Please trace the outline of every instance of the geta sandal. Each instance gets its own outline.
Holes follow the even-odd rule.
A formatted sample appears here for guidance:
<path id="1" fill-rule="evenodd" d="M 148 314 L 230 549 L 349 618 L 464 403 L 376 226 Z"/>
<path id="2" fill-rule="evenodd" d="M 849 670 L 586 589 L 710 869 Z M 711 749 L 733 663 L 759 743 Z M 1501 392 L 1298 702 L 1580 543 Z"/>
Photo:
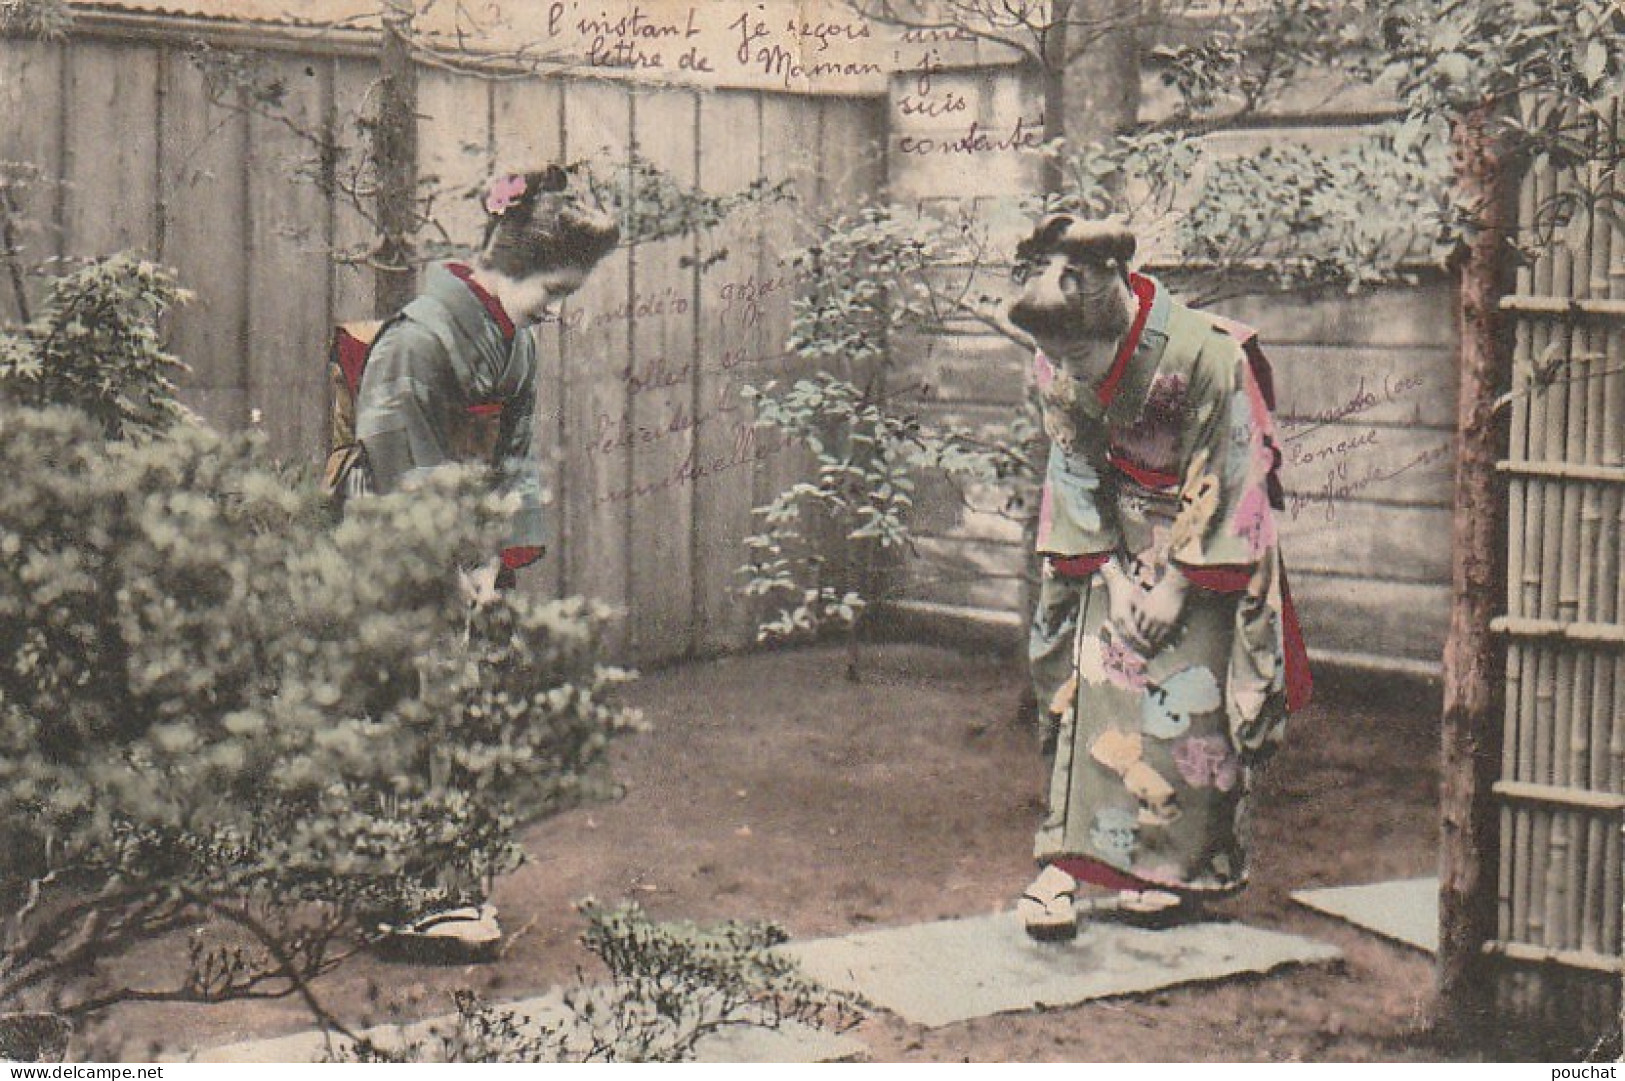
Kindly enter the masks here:
<path id="1" fill-rule="evenodd" d="M 1076 880 L 1053 865 L 1045 867 L 1017 901 L 1017 908 L 1027 934 L 1036 940 L 1047 941 L 1071 939 L 1077 933 L 1077 913 L 1075 900 Z"/>

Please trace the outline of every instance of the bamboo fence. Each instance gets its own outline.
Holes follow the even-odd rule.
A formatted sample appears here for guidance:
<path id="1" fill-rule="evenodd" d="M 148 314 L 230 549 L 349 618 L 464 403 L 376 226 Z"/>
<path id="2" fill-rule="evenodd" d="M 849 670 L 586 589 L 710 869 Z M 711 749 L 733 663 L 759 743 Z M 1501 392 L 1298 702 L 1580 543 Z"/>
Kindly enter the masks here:
<path id="1" fill-rule="evenodd" d="M 1524 178 L 1518 200 L 1524 243 L 1538 255 L 1517 271 L 1515 293 L 1502 302 L 1514 328 L 1514 370 L 1508 459 L 1507 615 L 1496 623 L 1507 644 L 1506 707 L 1501 779 L 1494 787 L 1501 829 L 1496 938 L 1487 949 L 1507 961 L 1499 988 L 1504 1004 L 1531 1026 L 1573 1030 L 1579 1025 L 1617 1026 L 1621 975 L 1625 973 L 1621 936 L 1625 850 L 1625 620 L 1625 342 L 1625 240 L 1607 207 L 1625 191 L 1611 163 L 1625 141 L 1619 101 L 1574 120 L 1595 152 L 1588 173 L 1537 166 Z M 1575 225 L 1547 236 L 1537 226 L 1558 205 L 1577 207 Z"/>

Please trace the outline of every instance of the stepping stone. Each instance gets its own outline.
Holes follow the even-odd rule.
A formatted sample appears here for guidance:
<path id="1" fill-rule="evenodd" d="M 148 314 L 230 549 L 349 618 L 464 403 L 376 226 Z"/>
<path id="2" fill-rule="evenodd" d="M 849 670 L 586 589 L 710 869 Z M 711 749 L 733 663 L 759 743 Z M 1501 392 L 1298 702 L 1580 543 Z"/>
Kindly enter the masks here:
<path id="1" fill-rule="evenodd" d="M 740 1026 L 719 1031 L 699 1042 L 695 1061 L 705 1063 L 775 1063 L 828 1062 L 856 1058 L 867 1052 L 864 1045 L 852 1037 L 789 1021 L 778 1028 Z M 217 1063 L 314 1062 L 325 1060 L 329 1051 L 328 1037 L 317 1029 L 278 1038 L 243 1042 L 201 1050 L 181 1061 Z M 410 1024 L 378 1026 L 361 1033 L 383 1048 L 397 1048 L 414 1040 L 434 1046 L 437 1032 L 451 1030 L 455 1020 L 454 1013 Z M 529 1019 L 532 1027 L 562 1019 L 564 1006 L 557 991 L 531 999 L 493 1004 L 498 1009 Z M 333 1036 L 332 1045 L 335 1051 L 349 1044 L 343 1037 Z"/>
<path id="2" fill-rule="evenodd" d="M 1028 937 L 1017 914 L 1008 913 L 883 930 L 778 947 L 801 962 L 805 975 L 833 989 L 851 992 L 912 1022 L 931 1028 L 1000 1013 L 1071 1005 L 1094 999 L 1147 992 L 1177 985 L 1271 971 L 1282 966 L 1332 962 L 1341 956 L 1335 947 L 1303 938 L 1227 922 L 1205 922 L 1155 930 L 1085 920 L 1071 942 L 1042 943 Z"/>
<path id="3" fill-rule="evenodd" d="M 1317 911 L 1343 920 L 1387 938 L 1429 953 L 1436 953 L 1438 946 L 1438 900 L 1439 882 L 1435 876 L 1365 885 L 1304 890 L 1290 894 L 1294 901 Z"/>

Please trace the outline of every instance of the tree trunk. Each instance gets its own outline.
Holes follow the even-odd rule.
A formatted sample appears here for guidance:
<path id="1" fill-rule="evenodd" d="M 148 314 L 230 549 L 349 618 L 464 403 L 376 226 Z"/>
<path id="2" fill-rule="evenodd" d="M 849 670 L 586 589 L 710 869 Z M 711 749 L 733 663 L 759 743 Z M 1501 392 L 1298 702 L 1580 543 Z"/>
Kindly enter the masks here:
<path id="1" fill-rule="evenodd" d="M 418 224 L 417 199 L 417 74 L 411 47 L 412 0 L 389 0 L 389 9 L 383 18 L 379 106 L 372 147 L 377 183 L 377 218 L 381 235 L 375 262 L 375 315 L 387 319 L 412 299 L 416 292 L 415 249 L 414 238 Z"/>
<path id="2" fill-rule="evenodd" d="M 1065 121 L 1067 113 L 1066 88 L 1066 59 L 1069 45 L 1068 24 L 1074 0 L 1054 0 L 1051 12 L 1053 22 L 1045 39 L 1040 70 L 1043 105 L 1042 132 L 1046 145 L 1067 136 Z M 1042 161 L 1040 183 L 1044 194 L 1056 193 L 1062 185 L 1062 171 L 1052 159 L 1045 155 Z"/>
<path id="3" fill-rule="evenodd" d="M 1453 516 L 1453 573 L 1450 623 L 1443 656 L 1444 683 L 1441 772 L 1440 935 L 1437 976 L 1439 1029 L 1449 1038 L 1472 1042 L 1492 1034 L 1493 992 L 1482 947 L 1495 936 L 1497 841 L 1491 790 L 1499 769 L 1503 654 L 1489 627 L 1500 606 L 1503 587 L 1501 498 L 1496 467 L 1505 439 L 1493 405 L 1505 382 L 1507 343 L 1499 315 L 1512 217 L 1508 163 L 1504 147 L 1493 133 L 1495 115 L 1483 108 L 1458 118 L 1453 128 L 1459 196 L 1479 216 L 1480 226 L 1458 265 L 1459 405 Z"/>
<path id="4" fill-rule="evenodd" d="M 1108 140 L 1131 129 L 1138 119 L 1141 97 L 1141 46 L 1138 24 L 1142 0 L 1074 0 L 1071 13 L 1072 23 L 1062 47 L 1068 60 L 1062 68 L 1062 128 L 1070 145 L 1077 147 Z"/>

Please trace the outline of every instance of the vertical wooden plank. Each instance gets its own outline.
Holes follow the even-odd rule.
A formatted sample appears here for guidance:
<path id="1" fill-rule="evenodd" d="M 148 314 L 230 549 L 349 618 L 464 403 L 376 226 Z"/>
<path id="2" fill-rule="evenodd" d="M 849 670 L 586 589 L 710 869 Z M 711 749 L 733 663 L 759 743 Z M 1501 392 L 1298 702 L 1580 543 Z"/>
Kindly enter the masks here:
<path id="1" fill-rule="evenodd" d="M 561 322 L 537 328 L 538 360 L 535 447 L 550 501 L 547 511 L 550 549 L 542 561 L 519 576 L 523 586 L 549 596 L 562 596 L 566 591 L 566 573 L 569 557 L 563 510 L 570 481 L 561 467 L 567 436 L 568 415 L 563 402 L 563 363 L 565 331 Z M 492 83 L 490 144 L 487 150 L 487 172 L 525 171 L 547 163 L 563 163 L 563 94 L 556 82 L 542 79 Z"/>
<path id="2" fill-rule="evenodd" d="M 162 155 L 159 198 L 163 240 L 162 260 L 175 269 L 181 282 L 196 294 L 192 302 L 178 311 L 171 321 L 171 348 L 191 367 L 183 388 L 183 398 L 207 420 L 224 429 L 238 429 L 247 421 L 245 324 L 247 308 L 246 203 L 242 164 L 247 150 L 248 119 L 242 112 L 212 100 L 203 72 L 177 49 L 164 54 L 163 79 Z"/>
<path id="3" fill-rule="evenodd" d="M 828 98 L 821 101 L 821 109 L 824 117 L 821 171 L 826 199 L 836 205 L 843 205 L 853 209 L 874 200 L 886 180 L 885 133 L 885 118 L 875 102 L 866 99 Z"/>
<path id="4" fill-rule="evenodd" d="M 783 340 L 765 341 L 752 305 L 734 299 L 746 293 L 745 280 L 755 280 L 759 262 L 760 219 L 753 213 L 727 221 L 704 240 L 707 251 L 727 253 L 701 276 L 697 298 L 700 316 L 698 402 L 717 416 L 696 430 L 695 455 L 698 466 L 710 472 L 695 485 L 693 536 L 696 648 L 706 653 L 741 648 L 755 639 L 750 607 L 736 595 L 743 582 L 736 570 L 747 561 L 742 539 L 758 527 L 752 513 L 753 451 L 759 447 L 753 412 L 740 396 L 741 386 L 758 381 L 766 357 L 783 350 Z M 707 192 L 718 194 L 742 189 L 758 176 L 761 155 L 760 94 L 716 91 L 701 97 L 699 183 Z"/>
<path id="5" fill-rule="evenodd" d="M 630 502 L 629 582 L 631 647 L 635 658 L 643 662 L 687 656 L 692 651 L 693 497 L 699 479 L 686 469 L 695 446 L 694 427 L 709 422 L 709 405 L 696 404 L 693 238 L 675 238 L 641 245 L 632 254 L 634 312 L 630 353 L 624 378 L 633 428 L 651 430 L 657 438 L 636 442 L 630 449 L 636 497 Z M 694 92 L 684 90 L 636 91 L 633 101 L 635 151 L 684 187 L 696 182 L 695 141 L 699 110 Z"/>
<path id="6" fill-rule="evenodd" d="M 785 349 L 791 323 L 791 301 L 800 288 L 793 280 L 794 270 L 787 261 L 789 253 L 809 243 L 816 227 L 816 217 L 822 210 L 818 172 L 819 137 L 816 100 L 777 94 L 763 94 L 760 117 L 761 129 L 762 177 L 770 184 L 789 181 L 793 201 L 774 207 L 764 220 L 756 276 L 758 281 L 779 280 L 788 285 L 764 297 L 759 306 L 759 335 L 767 353 Z M 760 507 L 797 480 L 810 475 L 811 457 L 798 448 L 792 447 L 764 457 L 753 473 L 754 504 Z M 757 384 L 776 379 L 782 388 L 811 373 L 796 357 L 786 357 L 782 363 L 764 366 Z M 780 436 L 775 430 L 758 431 L 758 439 L 775 442 Z"/>
<path id="7" fill-rule="evenodd" d="M 269 56 L 266 62 L 287 87 L 280 108 L 289 124 L 260 114 L 250 118 L 248 155 L 249 285 L 247 404 L 251 415 L 267 432 L 271 452 L 287 462 L 317 462 L 325 449 L 327 388 L 324 359 L 329 336 L 330 270 L 332 250 L 327 200 L 310 174 L 318 148 L 288 126 L 310 133 L 323 132 L 332 104 L 331 68 L 296 58 Z"/>
<path id="8" fill-rule="evenodd" d="M 67 94 L 68 125 L 64 157 L 65 186 L 63 196 L 64 251 L 69 255 L 91 257 L 130 249 L 153 255 L 157 247 L 157 130 L 158 50 L 147 46 L 76 40 L 68 51 Z"/>
<path id="9" fill-rule="evenodd" d="M 65 119 L 62 86 L 63 47 L 59 44 L 28 40 L 7 39 L 0 53 L 0 111 L 14 121 L 0 125 L 0 162 L 18 166 L 21 184 L 11 189 L 14 209 L 15 244 L 23 267 L 39 266 L 60 254 L 60 232 L 56 211 L 63 160 L 62 134 Z M 0 322 L 19 320 L 20 314 L 9 272 L 0 286 Z M 38 306 L 38 282 L 24 283 L 30 309 Z M 27 116 L 29 122 L 13 122 Z"/>
<path id="10" fill-rule="evenodd" d="M 487 175 L 490 144 L 490 88 L 484 79 L 428 68 L 420 74 L 418 86 L 418 170 L 420 189 L 429 193 L 428 221 L 419 237 L 420 248 L 428 254 L 438 256 L 465 256 L 480 242 L 485 216 L 476 193 Z"/>
<path id="11" fill-rule="evenodd" d="M 366 259 L 380 238 L 369 216 L 376 210 L 367 199 L 359 173 L 369 151 L 367 125 L 376 110 L 377 64 L 352 58 L 336 58 L 329 63 L 333 106 L 328 120 L 330 136 L 341 150 L 334 165 L 335 189 L 330 209 L 333 257 L 328 323 L 332 324 L 373 318 L 376 289 L 374 274 Z"/>
<path id="12" fill-rule="evenodd" d="M 564 508 L 567 588 L 626 610 L 629 601 L 627 572 L 629 515 L 632 511 L 629 405 L 622 376 L 630 350 L 630 260 L 624 246 L 605 260 L 561 314 L 570 330 L 564 346 L 564 408 L 567 414 L 564 468 L 572 483 Z M 566 84 L 564 102 L 565 154 L 572 160 L 595 159 L 596 168 L 626 167 L 631 141 L 630 100 L 624 87 L 610 82 L 579 81 Z M 624 618 L 605 637 L 612 654 L 624 654 L 627 638 Z"/>

